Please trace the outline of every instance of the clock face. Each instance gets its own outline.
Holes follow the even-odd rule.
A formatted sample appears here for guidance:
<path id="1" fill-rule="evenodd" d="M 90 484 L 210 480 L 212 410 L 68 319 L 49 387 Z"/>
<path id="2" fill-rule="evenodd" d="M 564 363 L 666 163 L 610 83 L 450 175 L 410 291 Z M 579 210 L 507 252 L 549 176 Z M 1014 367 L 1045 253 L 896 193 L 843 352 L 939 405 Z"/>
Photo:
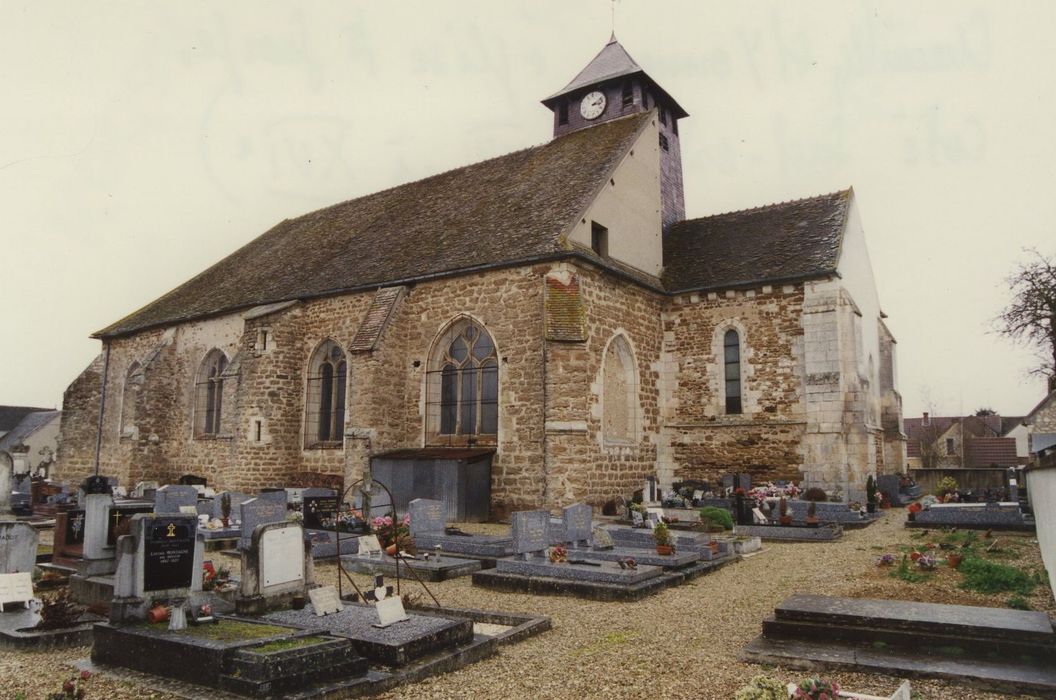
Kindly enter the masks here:
<path id="1" fill-rule="evenodd" d="M 593 91 L 586 95 L 582 100 L 580 110 L 582 115 L 585 119 L 592 120 L 597 118 L 604 112 L 606 104 L 606 99 L 604 93 L 597 91 Z"/>

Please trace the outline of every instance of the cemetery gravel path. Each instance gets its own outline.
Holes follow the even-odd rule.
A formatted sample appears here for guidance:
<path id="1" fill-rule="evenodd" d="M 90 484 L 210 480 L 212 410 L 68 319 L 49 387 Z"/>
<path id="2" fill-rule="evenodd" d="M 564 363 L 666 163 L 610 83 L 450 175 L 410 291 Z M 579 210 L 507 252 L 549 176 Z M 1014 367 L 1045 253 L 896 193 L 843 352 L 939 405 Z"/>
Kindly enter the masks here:
<path id="1" fill-rule="evenodd" d="M 496 656 L 457 671 L 378 696 L 387 700 L 469 698 L 659 698 L 728 699 L 753 676 L 762 672 L 788 682 L 803 677 L 804 672 L 739 663 L 740 648 L 759 633 L 762 621 L 782 599 L 796 592 L 914 598 L 979 605 L 999 605 L 1001 601 L 945 590 L 892 588 L 873 566 L 878 546 L 888 550 L 911 541 L 900 511 L 889 511 L 881 521 L 866 529 L 848 532 L 836 543 L 768 544 L 762 553 L 687 584 L 634 603 L 601 603 L 568 597 L 502 593 L 472 587 L 468 578 L 431 585 L 444 605 L 547 614 L 553 621 L 553 630 L 514 645 L 502 647 Z M 57 691 L 72 672 L 71 662 L 88 657 L 88 647 L 48 652 L 0 651 L 0 698 L 45 698 L 47 693 Z M 92 678 L 88 698 L 168 700 L 179 696 L 108 675 Z M 1007 700 L 1007 696 L 976 691 L 938 681 L 913 680 L 917 697 L 929 700 Z M 889 677 L 838 672 L 830 675 L 849 689 L 888 696 L 899 682 Z M 1030 601 L 1038 608 L 1054 613 L 1051 593 L 1045 587 Z M 319 583 L 334 582 L 334 564 L 320 564 L 316 571 Z M 466 530 L 503 532 L 503 526 L 470 526 Z M 1037 560 L 1036 543 L 1029 555 Z"/>

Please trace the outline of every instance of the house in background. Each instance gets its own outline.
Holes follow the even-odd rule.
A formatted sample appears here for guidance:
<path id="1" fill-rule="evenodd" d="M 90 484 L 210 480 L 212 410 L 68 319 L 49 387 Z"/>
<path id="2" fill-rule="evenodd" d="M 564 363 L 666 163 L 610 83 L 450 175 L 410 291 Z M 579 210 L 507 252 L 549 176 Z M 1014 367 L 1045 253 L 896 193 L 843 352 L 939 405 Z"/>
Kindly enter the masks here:
<path id="1" fill-rule="evenodd" d="M 1008 436 L 1017 439 L 1017 453 L 1027 458 L 1027 463 L 1037 463 L 1037 456 L 1043 451 L 1056 445 L 1056 390 L 1053 390 L 1044 398 L 1024 417 L 1009 431 Z"/>
<path id="2" fill-rule="evenodd" d="M 31 409 L 23 412 L 20 420 L 0 437 L 0 463 L 5 463 L 9 459 L 15 475 L 28 475 L 47 477 L 57 452 L 58 437 L 60 432 L 61 410 Z M 16 412 L 4 410 L 13 407 L 3 407 L 0 412 L 9 415 Z"/>
<path id="3" fill-rule="evenodd" d="M 6 434 L 12 430 L 28 415 L 35 412 L 44 412 L 54 410 L 46 408 L 21 406 L 0 406 L 0 438 L 3 438 Z"/>
<path id="4" fill-rule="evenodd" d="M 907 441 L 908 466 L 912 468 L 974 468 L 1013 467 L 1019 464 L 1016 438 L 1005 435 L 1010 425 L 1014 426 L 1019 419 L 1004 418 L 998 415 L 955 417 L 932 417 L 926 411 L 921 418 L 908 418 L 904 420 Z"/>

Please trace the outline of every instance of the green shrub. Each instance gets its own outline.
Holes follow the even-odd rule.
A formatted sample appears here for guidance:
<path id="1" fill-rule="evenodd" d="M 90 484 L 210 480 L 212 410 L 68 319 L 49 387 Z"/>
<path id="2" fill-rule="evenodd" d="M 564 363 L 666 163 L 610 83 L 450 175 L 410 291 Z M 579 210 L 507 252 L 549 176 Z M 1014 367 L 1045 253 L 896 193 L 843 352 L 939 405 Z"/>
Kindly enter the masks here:
<path id="1" fill-rule="evenodd" d="M 1032 608 L 1027 600 L 1021 596 L 1016 595 L 1009 598 L 1006 603 L 1010 608 L 1027 611 L 1032 610 Z"/>
<path id="2" fill-rule="evenodd" d="M 825 502 L 829 499 L 826 493 L 822 488 L 816 487 L 807 488 L 803 495 L 803 499 L 808 501 L 817 502 Z"/>
<path id="3" fill-rule="evenodd" d="M 958 490 L 958 484 L 955 479 L 947 475 L 939 480 L 936 485 L 936 491 L 937 495 L 941 496 Z"/>
<path id="4" fill-rule="evenodd" d="M 702 522 L 706 525 L 711 524 L 716 526 L 720 526 L 725 530 L 732 530 L 734 526 L 731 514 L 726 509 L 713 506 L 708 506 L 700 509 L 700 517 Z"/>
<path id="5" fill-rule="evenodd" d="M 1015 567 L 996 563 L 975 557 L 970 557 L 961 564 L 959 570 L 963 575 L 963 579 L 960 585 L 962 589 L 986 593 L 1014 592 L 1023 595 L 1029 595 L 1035 588 L 1036 582 L 1027 572 Z"/>
<path id="6" fill-rule="evenodd" d="M 735 700 L 787 700 L 788 694 L 785 685 L 777 680 L 761 674 L 753 678 L 749 684 L 738 690 L 735 696 Z"/>

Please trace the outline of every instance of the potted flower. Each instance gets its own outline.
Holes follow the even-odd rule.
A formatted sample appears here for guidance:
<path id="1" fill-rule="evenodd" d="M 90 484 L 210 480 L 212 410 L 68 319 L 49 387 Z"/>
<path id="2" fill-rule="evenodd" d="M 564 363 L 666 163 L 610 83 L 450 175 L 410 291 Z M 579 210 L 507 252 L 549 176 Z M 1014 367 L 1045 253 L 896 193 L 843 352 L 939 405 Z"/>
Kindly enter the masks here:
<path id="1" fill-rule="evenodd" d="M 788 513 L 787 497 L 781 496 L 779 503 L 779 521 L 782 526 L 790 526 L 792 523 L 792 518 Z"/>
<path id="2" fill-rule="evenodd" d="M 876 512 L 878 503 L 877 495 L 878 491 L 876 481 L 873 475 L 871 473 L 867 479 L 866 485 L 867 505 L 867 512 L 871 514 Z"/>
<path id="3" fill-rule="evenodd" d="M 885 553 L 878 558 L 875 564 L 880 567 L 886 567 L 893 566 L 896 558 L 894 554 L 889 553 Z"/>
<path id="4" fill-rule="evenodd" d="M 795 700 L 837 700 L 840 689 L 839 684 L 828 679 L 818 678 L 810 678 L 802 681 L 796 685 L 791 697 Z"/>
<path id="5" fill-rule="evenodd" d="M 959 553 L 951 553 L 946 556 L 947 565 L 951 568 L 958 569 L 963 560 L 963 555 Z"/>
<path id="6" fill-rule="evenodd" d="M 230 523 L 231 503 L 230 492 L 226 492 L 222 494 L 220 502 L 221 510 L 221 521 L 224 528 L 228 527 Z"/>
<path id="7" fill-rule="evenodd" d="M 806 524 L 810 527 L 818 527 L 819 523 L 819 520 L 816 514 L 816 501 L 810 501 L 810 505 L 808 507 L 806 518 Z"/>
<path id="8" fill-rule="evenodd" d="M 653 530 L 653 536 L 656 546 L 657 553 L 664 556 L 668 556 L 673 553 L 674 548 L 668 526 L 664 522 L 659 522 Z"/>
<path id="9" fill-rule="evenodd" d="M 922 554 L 916 561 L 918 567 L 923 570 L 930 571 L 935 569 L 937 563 L 935 558 L 928 554 Z"/>
<path id="10" fill-rule="evenodd" d="M 551 563 L 566 563 L 568 560 L 567 548 L 558 545 L 550 548 L 548 552 L 548 558 Z"/>
<path id="11" fill-rule="evenodd" d="M 170 613 L 169 609 L 160 601 L 155 601 L 153 605 L 148 612 L 148 621 L 151 623 L 158 623 L 163 622 L 169 619 Z"/>

